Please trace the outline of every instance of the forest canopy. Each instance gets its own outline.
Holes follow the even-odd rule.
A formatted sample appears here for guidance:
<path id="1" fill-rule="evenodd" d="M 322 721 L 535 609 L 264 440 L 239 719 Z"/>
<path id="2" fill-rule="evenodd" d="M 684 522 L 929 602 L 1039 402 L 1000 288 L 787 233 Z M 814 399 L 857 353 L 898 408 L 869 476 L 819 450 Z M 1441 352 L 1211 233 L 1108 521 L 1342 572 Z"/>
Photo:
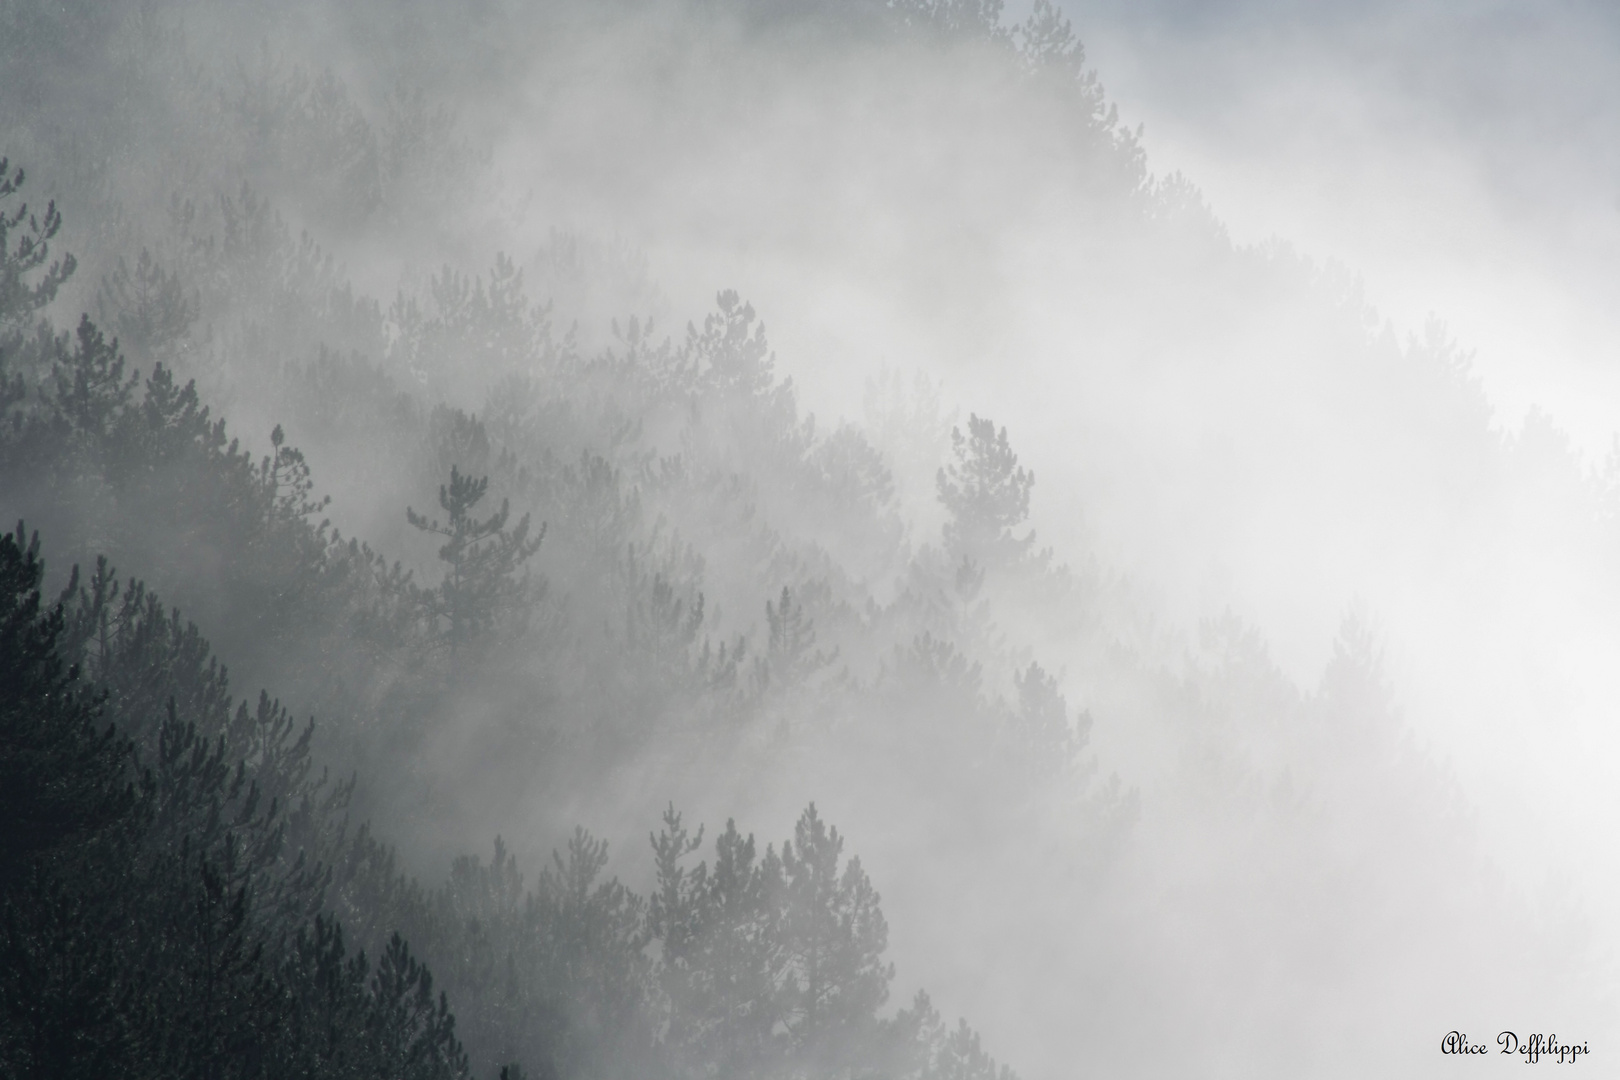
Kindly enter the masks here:
<path id="1" fill-rule="evenodd" d="M 1272 513 L 1263 552 L 1312 542 L 1286 505 L 1350 546 L 1387 543 L 1399 518 L 1420 568 L 1435 539 L 1547 529 L 1559 551 L 1612 568 L 1612 485 L 1583 473 L 1550 418 L 1504 433 L 1462 351 L 1440 330 L 1399 342 L 1351 284 L 1284 246 L 1237 247 L 1187 178 L 1154 175 L 1060 8 L 1039 0 L 1013 19 L 998 0 L 767 2 L 198 5 L 175 0 L 139 6 L 9 3 L 0 15 L 0 516 L 16 525 L 0 542 L 0 1067 L 9 1076 L 902 1077 L 955 1080 L 1247 1069 L 1251 1075 L 1357 1075 L 1346 1031 L 1416 1032 L 1527 1006 L 1587 1024 L 1606 979 L 1576 911 L 1541 906 L 1501 873 L 1447 752 L 1414 735 L 1376 612 L 1342 599 L 1318 677 L 1300 680 L 1263 630 L 1230 611 L 1193 621 L 1086 537 L 1109 519 L 1172 577 Z"/>

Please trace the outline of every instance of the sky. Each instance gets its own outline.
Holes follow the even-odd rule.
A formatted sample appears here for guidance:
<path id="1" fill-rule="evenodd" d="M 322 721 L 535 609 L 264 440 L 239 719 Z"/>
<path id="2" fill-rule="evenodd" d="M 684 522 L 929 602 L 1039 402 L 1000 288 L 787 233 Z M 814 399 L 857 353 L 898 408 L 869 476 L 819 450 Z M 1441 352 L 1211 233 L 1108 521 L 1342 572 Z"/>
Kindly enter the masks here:
<path id="1" fill-rule="evenodd" d="M 1319 3 L 1302 0 L 1064 0 L 1105 85 L 1127 121 L 1141 123 L 1154 172 L 1182 171 L 1197 184 L 1240 244 L 1280 235 L 1314 258 L 1337 261 L 1364 279 L 1369 299 L 1399 332 L 1418 330 L 1433 314 L 1474 358 L 1503 425 L 1513 430 L 1532 406 L 1551 413 L 1596 465 L 1610 451 L 1620 407 L 1620 314 L 1612 302 L 1620 275 L 1620 10 L 1585 0 Z"/>

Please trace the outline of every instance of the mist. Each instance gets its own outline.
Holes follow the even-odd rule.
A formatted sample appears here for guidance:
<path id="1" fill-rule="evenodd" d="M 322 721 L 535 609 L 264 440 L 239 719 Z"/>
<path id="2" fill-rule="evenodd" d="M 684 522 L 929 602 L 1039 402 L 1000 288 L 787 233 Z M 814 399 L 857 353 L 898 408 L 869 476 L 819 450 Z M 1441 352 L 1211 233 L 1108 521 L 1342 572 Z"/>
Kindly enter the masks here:
<path id="1" fill-rule="evenodd" d="M 218 795 L 266 837 L 241 873 L 240 932 L 294 998 L 310 919 L 376 956 L 404 938 L 444 990 L 465 1061 L 443 1036 L 442 1073 L 492 1075 L 1427 1076 L 1449 1067 L 1448 1032 L 1488 1046 L 1492 1068 L 1524 1062 L 1498 1032 L 1610 1053 L 1619 866 L 1602 837 L 1620 824 L 1609 766 L 1618 644 L 1613 18 L 1593 5 L 571 2 L 4 9 L 0 510 L 22 522 L 7 558 L 65 605 L 54 649 L 129 747 L 102 786 L 164 760 L 185 724 L 287 807 L 286 826 Z M 64 896 L 116 850 L 134 895 L 168 903 L 188 871 L 237 842 L 153 810 L 141 840 L 98 811 L 4 857 Z M 49 951 L 44 885 L 14 885 L 16 956 Z M 6 1029 L 4 1059 L 42 1070 L 24 1023 Z M 16 238 L 45 237 L 61 279 Z"/>

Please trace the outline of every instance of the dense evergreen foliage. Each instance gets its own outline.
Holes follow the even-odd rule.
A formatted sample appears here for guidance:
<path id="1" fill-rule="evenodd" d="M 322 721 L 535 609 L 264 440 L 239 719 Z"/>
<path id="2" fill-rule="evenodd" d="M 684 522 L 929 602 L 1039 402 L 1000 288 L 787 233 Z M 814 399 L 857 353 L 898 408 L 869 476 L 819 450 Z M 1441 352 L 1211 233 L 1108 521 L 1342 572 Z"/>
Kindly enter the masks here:
<path id="1" fill-rule="evenodd" d="M 184 720 L 174 695 L 162 717 L 152 717 L 138 697 L 82 686 L 77 667 L 64 669 L 66 604 L 41 611 L 39 545 L 19 531 L 0 540 L 5 696 L 4 754 L 10 836 L 2 878 L 0 1059 L 7 1075 L 446 1077 L 466 1075 L 466 1062 L 443 996 L 433 998 L 431 977 L 396 934 L 373 969 L 362 952 L 348 957 L 340 929 L 319 911 L 329 868 L 310 860 L 308 847 L 288 858 L 310 815 L 310 786 L 299 781 L 307 765 L 308 736 L 294 741 L 284 713 L 263 700 L 255 718 L 241 705 L 229 732 L 213 730 L 221 718 L 206 702 L 209 672 L 194 665 L 138 666 L 142 680 L 194 685 Z M 123 664 L 141 647 L 120 644 Z"/>

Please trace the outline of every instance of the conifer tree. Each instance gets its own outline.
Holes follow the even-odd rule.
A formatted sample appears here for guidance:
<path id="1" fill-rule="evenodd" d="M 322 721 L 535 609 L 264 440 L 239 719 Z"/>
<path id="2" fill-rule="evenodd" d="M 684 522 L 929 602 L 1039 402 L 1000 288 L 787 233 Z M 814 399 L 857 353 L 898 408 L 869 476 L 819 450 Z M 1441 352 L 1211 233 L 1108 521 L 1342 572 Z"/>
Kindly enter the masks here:
<path id="1" fill-rule="evenodd" d="M 1067 703 L 1054 677 L 1032 661 L 1028 668 L 1014 676 L 1018 694 L 1017 706 L 1011 717 L 1008 731 L 1009 749 L 1022 775 L 1034 779 L 1059 775 L 1072 766 L 1089 733 L 1090 717 L 1082 713 L 1078 732 L 1071 728 Z"/>
<path id="2" fill-rule="evenodd" d="M 953 461 L 938 471 L 936 481 L 937 496 L 950 515 L 944 529 L 945 545 L 954 560 L 967 560 L 981 567 L 1000 567 L 1025 557 L 1033 543 L 1033 533 L 1018 537 L 1014 532 L 1027 519 L 1034 474 L 1019 465 L 1004 427 L 998 431 L 991 420 L 971 415 L 966 436 L 956 427 L 951 431 Z"/>
<path id="3" fill-rule="evenodd" d="M 99 319 L 117 333 L 125 348 L 138 358 L 158 357 L 170 352 L 186 334 L 199 315 L 200 297 L 194 292 L 188 294 L 177 272 L 165 269 L 146 248 L 142 248 L 132 271 L 124 257 L 120 256 L 113 271 L 103 278 L 97 290 L 97 311 Z"/>
<path id="4" fill-rule="evenodd" d="M 780 920 L 769 904 L 775 864 L 768 868 L 756 863 L 754 837 L 740 835 L 730 818 L 724 832 L 716 838 L 714 867 L 707 886 L 707 932 L 703 941 L 704 965 L 711 973 L 707 982 L 709 1012 L 714 1021 L 709 1038 L 709 1055 L 723 1076 L 750 1075 L 771 1052 L 775 1039 L 775 1026 L 780 1017 L 776 968 L 781 958 L 779 936 Z"/>
<path id="5" fill-rule="evenodd" d="M 766 675 L 775 685 L 790 686 L 837 660 L 837 652 L 817 649 L 814 622 L 805 611 L 801 600 L 797 600 L 788 587 L 784 586 L 778 599 L 765 603 L 769 637 L 766 656 L 764 660 Z"/>
<path id="6" fill-rule="evenodd" d="M 843 841 L 836 828 L 829 829 L 811 804 L 796 823 L 794 840 L 782 845 L 780 890 L 782 947 L 789 960 L 791 974 L 784 1017 L 794 1052 L 805 1059 L 830 1064 L 857 1055 L 875 1030 L 877 1010 L 884 1004 L 895 968 L 882 960 L 887 944 L 887 926 L 875 891 L 856 856 L 840 867 Z"/>
<path id="7" fill-rule="evenodd" d="M 317 918 L 328 874 L 316 863 L 281 860 L 293 818 L 334 810 L 311 805 L 319 785 L 304 782 L 309 731 L 295 741 L 289 717 L 263 695 L 256 715 L 242 706 L 232 720 L 219 670 L 201 662 L 142 588 L 119 589 L 103 563 L 88 591 L 67 590 L 76 603 L 89 595 L 103 612 L 123 595 L 126 619 L 79 612 L 70 622 L 62 606 L 42 611 L 37 539 L 24 544 L 22 529 L 0 539 L 0 809 L 9 827 L 0 831 L 0 1075 L 32 1078 L 77 1075 L 196 1078 L 299 1076 L 320 1080 L 455 1080 L 468 1074 L 446 997 L 433 998 L 431 976 L 396 934 L 373 974 L 363 955 L 347 961 L 336 924 Z M 148 707 L 149 694 L 128 692 L 130 682 L 177 688 L 189 678 L 202 684 L 183 697 L 185 711 L 210 725 L 206 738 L 169 695 L 165 718 L 142 749 L 100 724 L 103 710 L 125 716 Z M 63 650 L 81 650 L 99 635 L 97 673 L 118 691 L 92 695 L 60 657 Z M 271 792 L 300 803 L 293 813 Z"/>
<path id="8" fill-rule="evenodd" d="M 526 513 L 512 529 L 507 528 L 510 515 L 509 501 L 503 499 L 499 511 L 481 520 L 472 511 L 487 493 L 489 477 L 473 479 L 452 466 L 450 483 L 439 488 L 439 502 L 447 517 L 443 524 L 407 507 L 407 520 L 413 527 L 446 538 L 438 553 L 447 566 L 445 578 L 437 588 L 421 591 L 418 599 L 436 638 L 448 644 L 453 655 L 470 640 L 488 632 L 504 614 L 522 609 L 529 596 L 529 583 L 522 566 L 539 548 L 544 536 L 544 526 L 530 539 L 530 517 Z"/>
<path id="9" fill-rule="evenodd" d="M 126 775 L 130 762 L 130 747 L 112 726 L 102 726 L 100 701 L 80 683 L 77 669 L 65 666 L 57 650 L 66 623 L 62 606 L 42 612 L 40 586 L 44 570 L 37 533 L 29 540 L 20 522 L 15 534 L 0 536 L 0 822 L 0 889 L 21 871 L 27 860 L 89 836 L 129 811 L 135 797 Z"/>
<path id="10" fill-rule="evenodd" d="M 26 202 L 9 211 L 3 204 L 23 188 L 26 174 L 20 166 L 13 170 L 8 159 L 0 157 L 0 331 L 20 322 L 51 301 L 76 268 L 76 262 L 71 253 L 50 262 L 50 243 L 61 227 L 62 219 L 53 199 L 48 205 L 43 216 L 29 212 Z M 43 271 L 32 283 L 25 278 L 38 271 Z"/>

